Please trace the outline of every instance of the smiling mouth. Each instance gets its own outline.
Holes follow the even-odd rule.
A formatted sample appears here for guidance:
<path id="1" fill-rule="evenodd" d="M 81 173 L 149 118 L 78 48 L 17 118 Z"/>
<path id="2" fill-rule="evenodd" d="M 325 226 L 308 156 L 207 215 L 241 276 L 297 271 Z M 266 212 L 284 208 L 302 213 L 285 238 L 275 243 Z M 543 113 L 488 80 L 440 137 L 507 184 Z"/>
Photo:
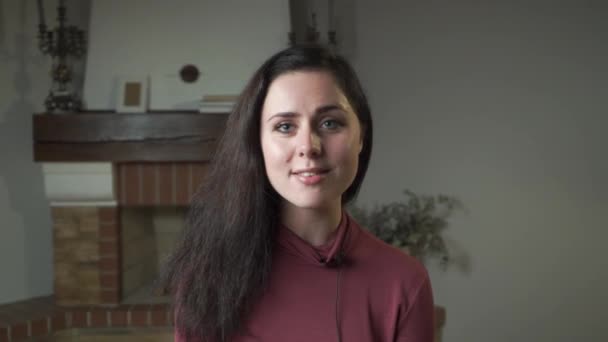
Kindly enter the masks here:
<path id="1" fill-rule="evenodd" d="M 326 175 L 330 170 L 318 170 L 304 171 L 298 172 L 293 174 L 300 182 L 308 186 L 314 185 L 318 184 L 324 180 Z"/>

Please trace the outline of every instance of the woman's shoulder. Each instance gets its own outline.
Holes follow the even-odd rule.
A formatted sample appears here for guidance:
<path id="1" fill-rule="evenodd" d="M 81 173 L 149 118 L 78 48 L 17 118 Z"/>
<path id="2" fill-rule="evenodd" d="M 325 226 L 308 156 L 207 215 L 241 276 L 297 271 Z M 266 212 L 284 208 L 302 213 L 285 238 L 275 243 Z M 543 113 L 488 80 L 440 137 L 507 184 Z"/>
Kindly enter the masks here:
<path id="1" fill-rule="evenodd" d="M 359 230 L 356 251 L 353 251 L 358 259 L 358 263 L 369 269 L 375 269 L 379 274 L 389 273 L 392 278 L 398 278 L 412 282 L 417 283 L 425 281 L 429 276 L 425 267 L 419 260 L 400 249 L 381 240 L 366 229 L 355 222 L 355 229 Z"/>

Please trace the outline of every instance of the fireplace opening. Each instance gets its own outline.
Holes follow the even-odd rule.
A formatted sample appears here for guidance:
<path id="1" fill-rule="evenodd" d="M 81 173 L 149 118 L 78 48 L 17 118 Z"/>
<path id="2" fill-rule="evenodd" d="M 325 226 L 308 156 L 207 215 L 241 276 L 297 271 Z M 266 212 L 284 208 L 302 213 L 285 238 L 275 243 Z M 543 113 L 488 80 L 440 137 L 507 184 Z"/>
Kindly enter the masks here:
<path id="1" fill-rule="evenodd" d="M 158 286 L 158 280 L 162 267 L 173 248 L 184 226 L 184 219 L 187 208 L 179 206 L 159 206 L 155 207 L 136 207 L 122 208 L 121 213 L 122 228 L 121 235 L 122 247 L 121 284 L 124 304 L 156 304 L 169 302 L 169 298 Z"/>

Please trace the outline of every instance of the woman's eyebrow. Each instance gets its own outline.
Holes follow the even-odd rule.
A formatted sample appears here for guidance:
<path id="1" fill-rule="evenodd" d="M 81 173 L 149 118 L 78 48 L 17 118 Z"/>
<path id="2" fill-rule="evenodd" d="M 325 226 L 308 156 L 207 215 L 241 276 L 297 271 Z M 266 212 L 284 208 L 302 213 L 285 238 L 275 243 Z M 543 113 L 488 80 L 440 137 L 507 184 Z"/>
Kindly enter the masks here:
<path id="1" fill-rule="evenodd" d="M 342 105 L 336 104 L 332 104 L 328 105 L 325 105 L 317 108 L 315 111 L 314 115 L 316 116 L 335 110 L 339 110 L 343 111 L 345 110 Z M 276 113 L 266 120 L 269 121 L 275 117 L 290 118 L 296 117 L 300 115 L 299 113 L 293 112 L 278 112 L 280 113 Z"/>
<path id="2" fill-rule="evenodd" d="M 324 114 L 324 113 L 336 110 L 345 111 L 345 108 L 342 106 L 338 104 L 332 104 L 328 105 L 322 106 L 315 110 L 315 115 L 317 115 Z"/>
<path id="3" fill-rule="evenodd" d="M 299 116 L 299 114 L 295 112 L 280 112 L 278 113 L 277 113 L 268 118 L 267 121 L 269 121 L 276 117 L 289 118 L 295 117 Z"/>

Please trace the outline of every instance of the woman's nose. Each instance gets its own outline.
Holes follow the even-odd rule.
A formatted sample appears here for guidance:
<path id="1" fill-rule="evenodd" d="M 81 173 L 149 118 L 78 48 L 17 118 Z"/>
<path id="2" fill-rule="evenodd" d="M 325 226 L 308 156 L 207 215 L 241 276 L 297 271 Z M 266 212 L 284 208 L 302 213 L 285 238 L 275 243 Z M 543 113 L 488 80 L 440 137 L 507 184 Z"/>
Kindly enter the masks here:
<path id="1" fill-rule="evenodd" d="M 321 140 L 319 136 L 316 132 L 312 131 L 303 132 L 299 142 L 298 153 L 299 157 L 306 157 L 310 158 L 317 157 L 321 154 L 322 148 Z"/>

